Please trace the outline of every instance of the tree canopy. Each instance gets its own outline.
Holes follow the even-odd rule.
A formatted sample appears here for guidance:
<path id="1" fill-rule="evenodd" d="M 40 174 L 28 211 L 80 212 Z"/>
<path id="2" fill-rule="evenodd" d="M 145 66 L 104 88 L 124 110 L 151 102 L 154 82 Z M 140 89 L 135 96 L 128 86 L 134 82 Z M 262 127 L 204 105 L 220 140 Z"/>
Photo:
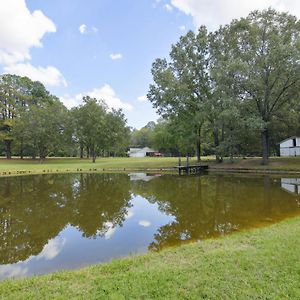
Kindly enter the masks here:
<path id="1" fill-rule="evenodd" d="M 195 33 L 191 31 L 180 38 L 179 42 L 172 46 L 170 53 L 170 59 L 158 59 L 153 63 L 152 72 L 154 83 L 149 86 L 148 98 L 161 116 L 178 127 L 188 129 L 182 132 L 189 137 L 194 137 L 194 144 L 198 158 L 200 158 L 202 139 L 212 138 L 214 151 L 219 161 L 226 155 L 232 157 L 236 154 L 251 152 L 252 145 L 257 144 L 257 140 L 261 135 L 261 146 L 256 148 L 257 152 L 262 150 L 263 164 L 267 163 L 270 152 L 274 151 L 278 136 L 278 131 L 282 131 L 282 126 L 299 117 L 300 39 L 300 24 L 297 18 L 286 13 L 279 13 L 272 9 L 261 12 L 257 11 L 250 13 L 247 17 L 236 20 L 214 32 L 210 32 L 203 26 Z M 299 123 L 295 126 L 284 125 L 289 127 L 288 132 L 299 133 Z M 283 130 L 282 138 L 286 137 L 287 131 Z"/>
<path id="2" fill-rule="evenodd" d="M 109 110 L 102 99 L 94 99 L 87 96 L 83 96 L 83 104 L 71 110 L 67 109 L 56 96 L 50 94 L 40 82 L 33 82 L 29 78 L 8 74 L 0 76 L 0 141 L 3 141 L 5 154 L 7 158 L 11 158 L 12 154 L 19 155 L 22 159 L 24 155 L 34 157 L 39 156 L 41 160 L 45 159 L 47 155 L 66 156 L 74 156 L 79 151 L 82 158 L 84 149 L 88 157 L 91 156 L 94 162 L 97 155 L 103 155 L 105 151 L 112 152 L 120 154 L 125 153 L 129 139 L 129 129 L 124 115 L 122 110 Z"/>

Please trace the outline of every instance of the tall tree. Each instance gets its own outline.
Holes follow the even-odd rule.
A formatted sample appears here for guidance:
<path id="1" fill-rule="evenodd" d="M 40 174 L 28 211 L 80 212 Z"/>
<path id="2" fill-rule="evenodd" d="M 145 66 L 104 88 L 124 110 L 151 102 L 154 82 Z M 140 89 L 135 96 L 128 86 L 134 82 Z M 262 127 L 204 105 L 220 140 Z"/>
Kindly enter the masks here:
<path id="1" fill-rule="evenodd" d="M 66 124 L 67 118 L 67 110 L 61 102 L 55 96 L 49 96 L 48 102 L 46 102 L 42 105 L 39 106 L 35 105 L 31 106 L 29 110 L 23 111 L 16 124 L 15 130 L 18 132 L 18 135 L 22 134 L 27 143 L 29 143 L 33 148 L 33 157 L 37 152 L 41 160 L 45 159 L 49 152 L 54 150 L 61 146 L 65 139 Z"/>
<path id="2" fill-rule="evenodd" d="M 9 160 L 11 157 L 11 145 L 13 140 L 12 129 L 15 123 L 16 118 L 19 116 L 19 110 L 28 104 L 30 96 L 30 83 L 32 83 L 29 79 L 25 77 L 23 78 L 15 75 L 5 74 L 0 77 L 0 139 L 4 142 L 5 146 L 6 156 Z"/>
<path id="3" fill-rule="evenodd" d="M 184 36 L 182 36 L 177 44 L 172 46 L 170 54 L 170 63 L 165 59 L 158 59 L 153 63 L 152 72 L 154 83 L 149 88 L 148 98 L 157 110 L 159 114 L 166 118 L 176 119 L 184 122 L 186 127 L 189 126 L 190 135 L 195 136 L 194 141 L 198 161 L 200 160 L 202 131 L 205 122 L 209 121 L 212 127 L 216 148 L 219 144 L 219 135 L 218 124 L 216 116 L 217 111 L 217 107 L 220 103 L 215 96 L 215 84 L 211 76 L 211 65 L 210 46 L 209 41 L 210 37 L 206 29 L 203 25 L 199 30 L 197 34 L 191 31 Z"/>
<path id="4" fill-rule="evenodd" d="M 221 39 L 219 39 L 222 49 L 226 49 L 230 59 L 228 61 L 228 55 L 219 56 L 219 61 L 222 65 L 223 71 L 223 78 L 232 79 L 231 84 L 234 89 L 236 96 L 247 108 L 248 113 L 259 118 L 262 124 L 261 131 L 263 165 L 268 163 L 270 144 L 270 129 L 275 119 L 285 110 L 289 110 L 295 107 L 299 102 L 300 62 L 300 23 L 297 18 L 286 13 L 279 13 L 272 9 L 269 9 L 261 12 L 257 11 L 250 13 L 248 17 L 233 21 L 230 25 L 226 26 L 220 30 Z"/>
<path id="5" fill-rule="evenodd" d="M 78 110 L 75 115 L 76 119 L 78 139 L 88 148 L 91 153 L 92 157 L 92 161 L 95 162 L 96 158 L 100 151 L 104 149 L 106 145 L 106 118 L 107 108 L 103 102 L 91 97 L 87 96 L 83 98 L 84 105 L 79 106 Z"/>
<path id="6" fill-rule="evenodd" d="M 23 149 L 24 139 L 22 133 L 18 136 L 14 136 L 14 128 L 18 119 L 22 113 L 27 110 L 32 106 L 40 106 L 48 99 L 49 93 L 40 82 L 35 82 L 26 77 L 21 77 L 16 75 L 7 74 L 0 76 L 0 140 L 4 141 L 5 145 L 7 158 L 11 158 L 11 146 L 14 139 L 19 138 L 21 158 L 23 155 Z"/>
<path id="7" fill-rule="evenodd" d="M 114 152 L 114 154 L 122 152 L 124 153 L 126 148 L 129 146 L 130 130 L 126 123 L 127 121 L 124 114 L 121 109 L 118 110 L 112 109 L 112 111 L 108 112 L 106 118 L 106 140 L 107 150 L 110 152 Z"/>

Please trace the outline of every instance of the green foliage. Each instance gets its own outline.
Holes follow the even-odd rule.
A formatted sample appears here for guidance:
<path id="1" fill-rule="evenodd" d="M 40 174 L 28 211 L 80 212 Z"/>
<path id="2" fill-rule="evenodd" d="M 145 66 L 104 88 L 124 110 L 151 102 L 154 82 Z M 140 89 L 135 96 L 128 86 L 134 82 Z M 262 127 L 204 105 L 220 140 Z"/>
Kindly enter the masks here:
<path id="1" fill-rule="evenodd" d="M 58 145 L 60 145 L 63 139 L 67 110 L 55 97 L 42 106 L 33 105 L 29 110 L 25 110 L 21 115 L 15 129 L 17 136 L 21 136 L 33 149 L 33 154 L 39 154 L 40 159 L 45 159 L 49 152 L 55 150 Z"/>
<path id="2" fill-rule="evenodd" d="M 122 110 L 115 110 L 109 111 L 103 102 L 88 97 L 84 97 L 84 105 L 68 111 L 58 98 L 50 94 L 40 82 L 34 82 L 29 79 L 30 78 L 7 74 L 0 76 L 0 141 L 4 141 L 4 148 L 7 158 L 11 158 L 12 152 L 21 156 L 31 155 L 34 159 L 37 155 L 43 160 L 47 155 L 54 156 L 77 156 L 77 145 L 81 149 L 86 146 L 95 160 L 96 155 L 107 151 L 112 151 L 115 153 L 123 153 L 128 144 L 129 136 L 129 129 L 126 125 L 126 120 Z"/>
<path id="3" fill-rule="evenodd" d="M 236 20 L 213 33 L 208 33 L 206 28 L 202 26 L 197 33 L 189 32 L 180 38 L 179 42 L 172 46 L 170 54 L 170 61 L 163 59 L 158 59 L 153 63 L 152 72 L 154 82 L 149 89 L 148 98 L 161 116 L 177 127 L 176 142 L 190 144 L 195 148 L 199 159 L 202 144 L 207 145 L 209 150 L 213 144 L 214 152 L 219 160 L 224 156 L 256 154 L 262 149 L 265 164 L 271 150 L 274 154 L 280 140 L 290 135 L 294 135 L 299 132 L 299 124 L 300 112 L 299 108 L 300 48 L 300 22 L 293 16 L 270 9 L 260 12 L 253 12 L 246 18 Z M 260 135 L 263 143 L 259 146 Z"/>
<path id="4" fill-rule="evenodd" d="M 121 150 L 127 147 L 129 136 L 129 129 L 126 125 L 126 120 L 122 110 L 115 110 L 109 111 L 103 101 L 99 101 L 96 99 L 91 98 L 87 96 L 83 98 L 84 104 L 73 110 L 74 126 L 75 131 L 74 136 L 81 148 L 86 147 L 88 154 L 92 154 L 93 162 L 95 162 L 97 156 L 104 153 L 104 151 L 121 152 Z"/>

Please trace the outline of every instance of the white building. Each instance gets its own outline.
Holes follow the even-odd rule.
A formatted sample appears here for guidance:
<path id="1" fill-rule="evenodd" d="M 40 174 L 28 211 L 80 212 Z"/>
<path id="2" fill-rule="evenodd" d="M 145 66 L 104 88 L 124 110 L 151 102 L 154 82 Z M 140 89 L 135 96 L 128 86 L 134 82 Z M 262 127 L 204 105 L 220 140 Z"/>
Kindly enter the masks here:
<path id="1" fill-rule="evenodd" d="M 294 194 L 296 194 L 300 195 L 300 178 L 281 178 L 281 186 L 284 190 Z"/>
<path id="2" fill-rule="evenodd" d="M 289 156 L 300 156 L 300 137 L 297 137 L 293 136 L 280 142 L 280 156 L 288 157 Z"/>
<path id="3" fill-rule="evenodd" d="M 129 157 L 142 157 L 151 156 L 151 152 L 152 153 L 158 152 L 150 148 L 146 147 L 143 148 L 130 148 L 130 150 L 128 152 Z"/>

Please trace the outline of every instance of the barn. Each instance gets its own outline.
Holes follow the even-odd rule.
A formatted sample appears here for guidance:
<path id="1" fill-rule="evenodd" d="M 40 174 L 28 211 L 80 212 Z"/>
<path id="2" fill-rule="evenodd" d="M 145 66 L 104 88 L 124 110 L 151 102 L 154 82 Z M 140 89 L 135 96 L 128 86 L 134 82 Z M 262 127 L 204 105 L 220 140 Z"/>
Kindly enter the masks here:
<path id="1" fill-rule="evenodd" d="M 156 151 L 150 148 L 146 147 L 142 148 L 130 148 L 130 150 L 128 152 L 128 156 L 131 157 L 142 157 L 151 156 L 152 153 L 156 153 Z"/>
<path id="2" fill-rule="evenodd" d="M 300 156 L 300 137 L 293 136 L 280 142 L 280 156 L 286 157 L 299 156 Z"/>

